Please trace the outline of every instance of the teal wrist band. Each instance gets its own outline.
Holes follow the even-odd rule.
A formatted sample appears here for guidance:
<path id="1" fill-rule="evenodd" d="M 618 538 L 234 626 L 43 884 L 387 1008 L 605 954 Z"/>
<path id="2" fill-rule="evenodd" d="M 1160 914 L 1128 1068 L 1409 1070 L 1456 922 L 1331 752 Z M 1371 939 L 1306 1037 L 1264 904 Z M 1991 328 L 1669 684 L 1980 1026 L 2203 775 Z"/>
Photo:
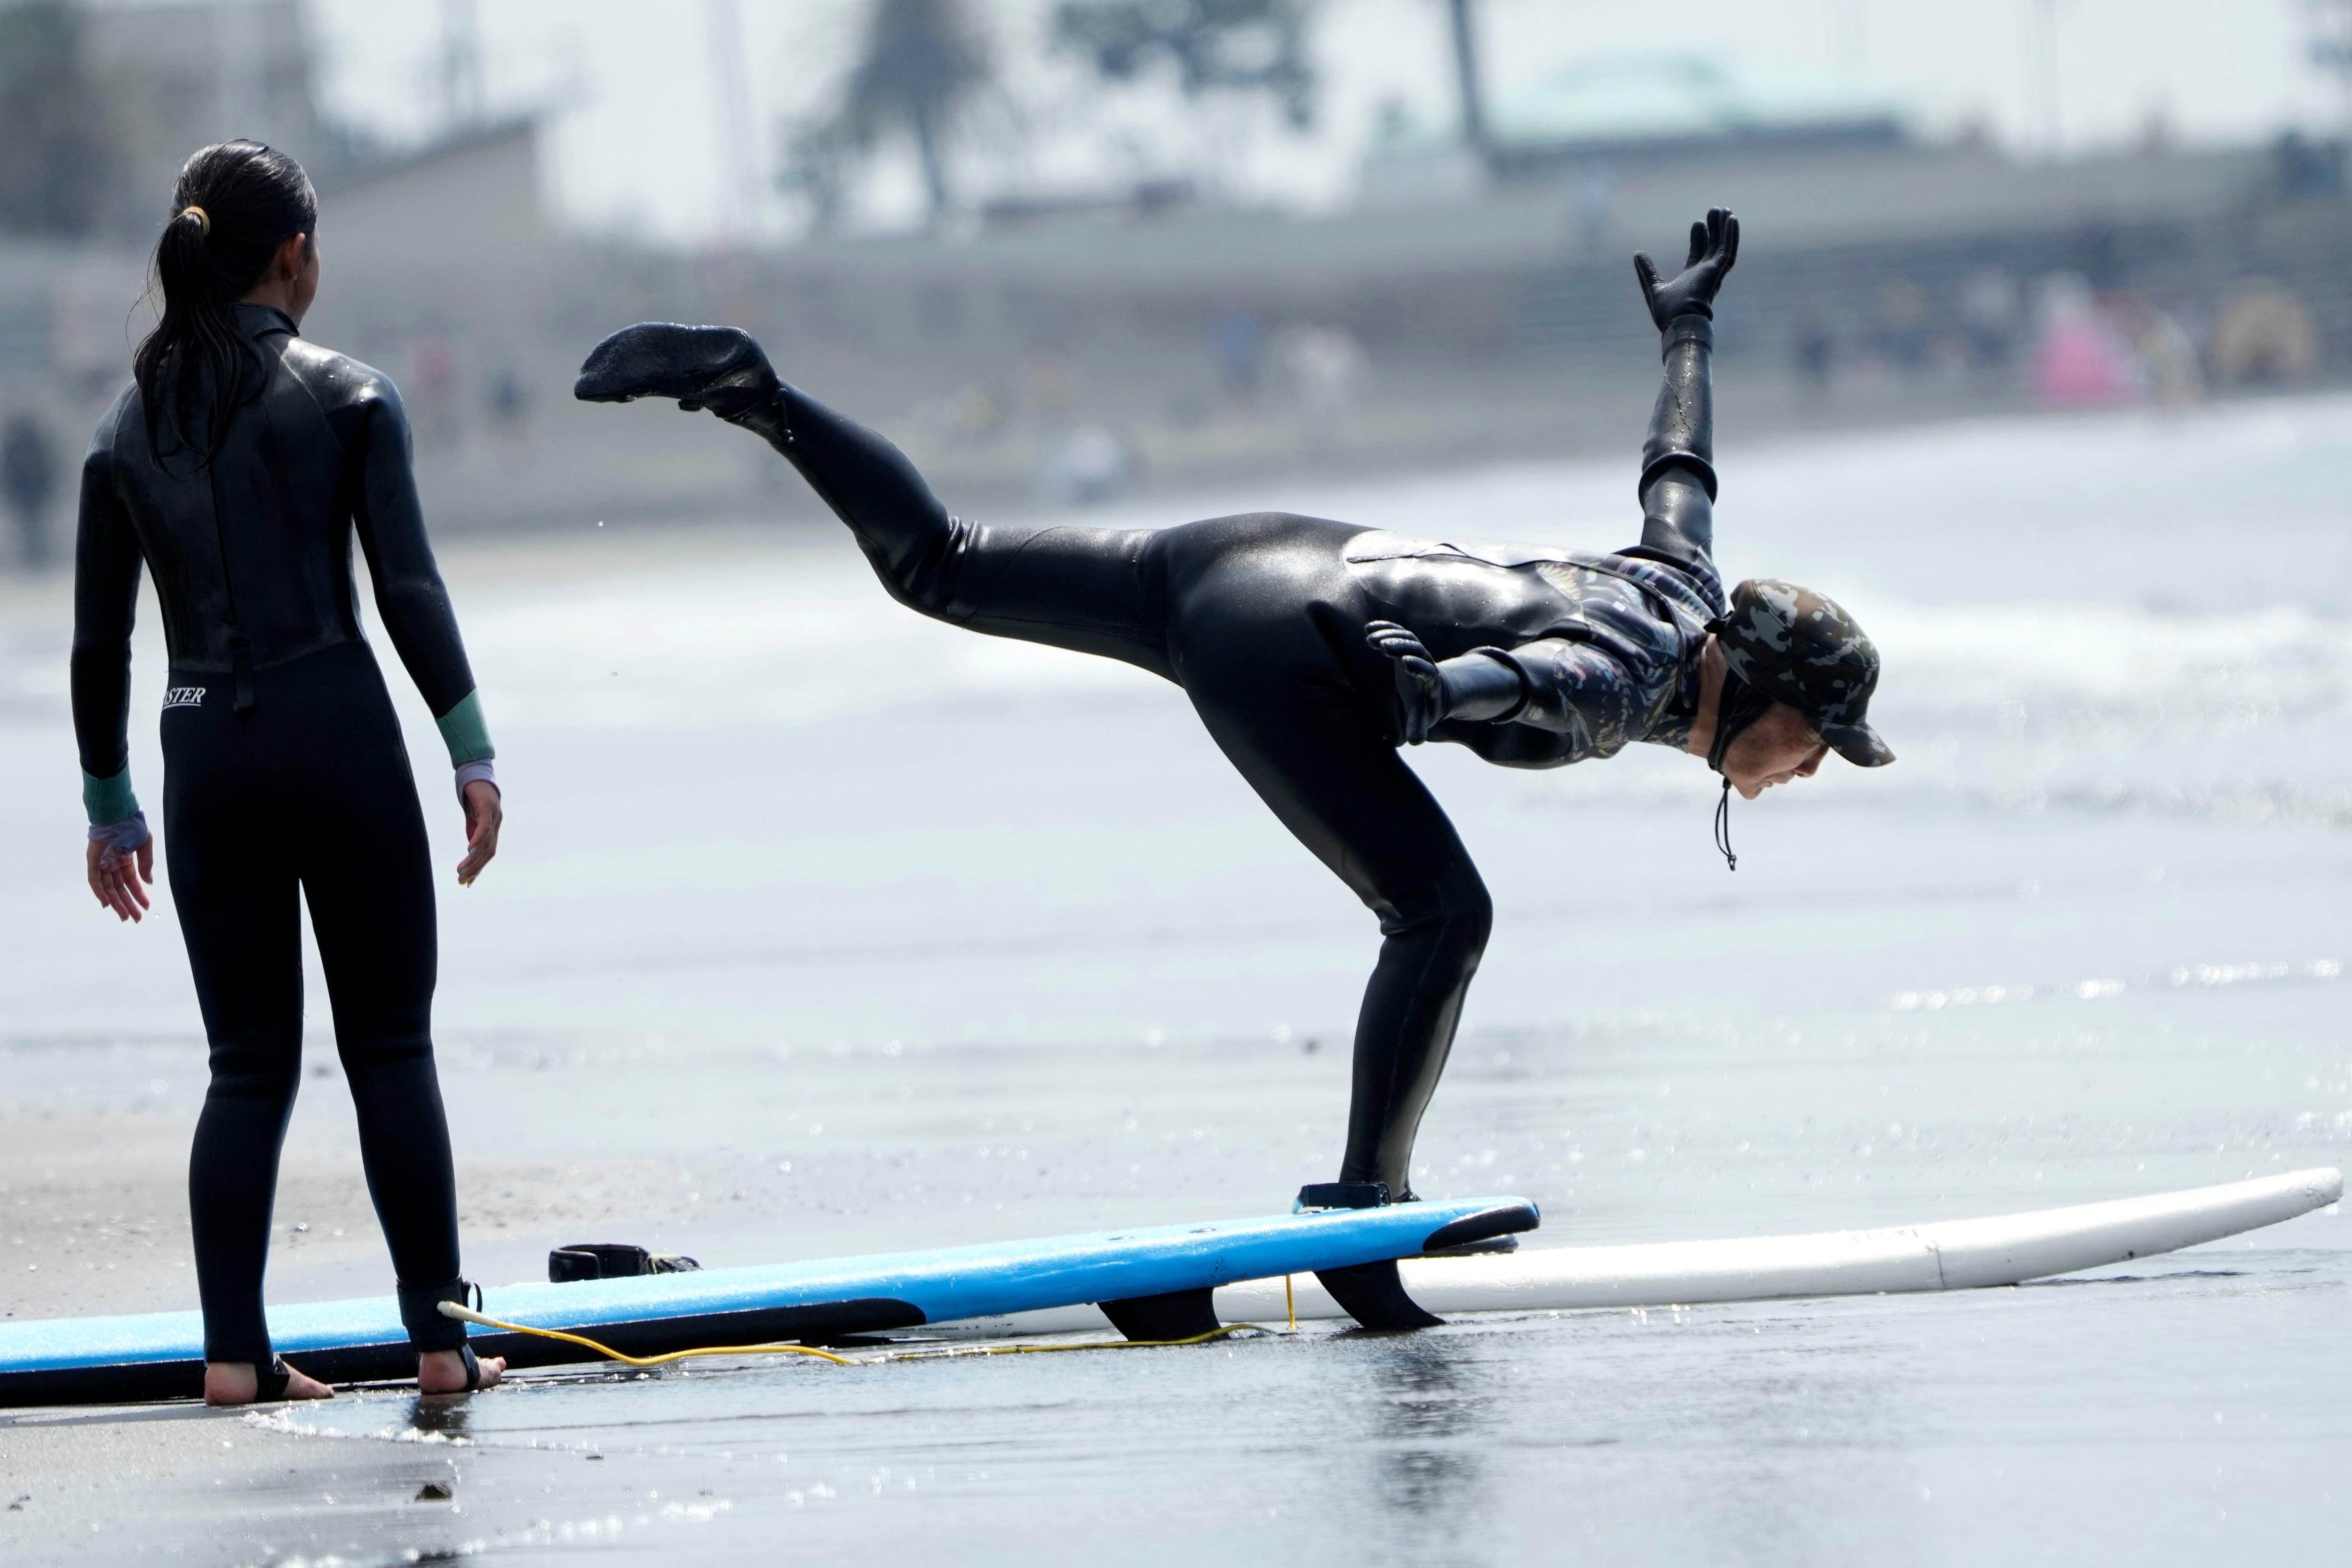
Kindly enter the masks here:
<path id="1" fill-rule="evenodd" d="M 107 779 L 95 778 L 85 771 L 82 774 L 82 797 L 90 826 L 103 826 L 127 820 L 141 814 L 133 788 L 128 765 Z"/>
<path id="2" fill-rule="evenodd" d="M 495 749 L 489 739 L 478 689 L 469 692 L 447 712 L 438 717 L 436 722 L 447 747 L 453 767 L 495 757 Z"/>

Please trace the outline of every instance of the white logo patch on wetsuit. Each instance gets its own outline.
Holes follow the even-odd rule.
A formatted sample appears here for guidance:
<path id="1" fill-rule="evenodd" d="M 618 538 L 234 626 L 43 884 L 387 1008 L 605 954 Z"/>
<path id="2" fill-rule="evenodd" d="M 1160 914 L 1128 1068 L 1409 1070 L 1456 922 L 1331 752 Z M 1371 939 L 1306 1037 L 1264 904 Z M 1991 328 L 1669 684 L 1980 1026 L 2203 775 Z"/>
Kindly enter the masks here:
<path id="1" fill-rule="evenodd" d="M 163 706 L 164 710 L 181 707 L 201 707 L 208 689 L 200 686 L 173 687 L 167 690 Z"/>

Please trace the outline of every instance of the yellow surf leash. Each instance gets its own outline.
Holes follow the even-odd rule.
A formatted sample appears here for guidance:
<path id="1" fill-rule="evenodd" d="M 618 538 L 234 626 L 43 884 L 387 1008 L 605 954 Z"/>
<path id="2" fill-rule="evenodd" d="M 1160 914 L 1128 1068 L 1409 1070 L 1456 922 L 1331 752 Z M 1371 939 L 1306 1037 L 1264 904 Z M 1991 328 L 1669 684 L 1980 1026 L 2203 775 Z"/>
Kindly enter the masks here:
<path id="1" fill-rule="evenodd" d="M 711 1347 L 684 1350 L 646 1357 L 634 1356 L 579 1334 L 527 1326 L 495 1319 L 457 1301 L 438 1302 L 438 1310 L 446 1317 L 482 1326 L 578 1344 L 628 1365 L 648 1367 L 697 1356 L 768 1353 L 802 1354 L 845 1365 L 857 1364 L 856 1360 L 805 1345 L 782 1342 L 753 1345 Z"/>
<path id="2" fill-rule="evenodd" d="M 630 1366 L 650 1367 L 699 1356 L 771 1354 L 801 1354 L 844 1365 L 877 1364 L 886 1362 L 1128 1348 L 1169 1348 L 1201 1344 L 1242 1332 L 1271 1332 L 1255 1324 L 1228 1324 L 1195 1336 L 1162 1341 L 1118 1341 L 1009 1345 L 889 1352 L 867 1357 L 845 1356 L 803 1344 L 784 1342 L 696 1348 L 642 1357 L 629 1354 L 582 1335 L 500 1321 L 456 1301 L 438 1302 L 438 1311 L 449 1318 L 488 1328 L 573 1343 Z"/>

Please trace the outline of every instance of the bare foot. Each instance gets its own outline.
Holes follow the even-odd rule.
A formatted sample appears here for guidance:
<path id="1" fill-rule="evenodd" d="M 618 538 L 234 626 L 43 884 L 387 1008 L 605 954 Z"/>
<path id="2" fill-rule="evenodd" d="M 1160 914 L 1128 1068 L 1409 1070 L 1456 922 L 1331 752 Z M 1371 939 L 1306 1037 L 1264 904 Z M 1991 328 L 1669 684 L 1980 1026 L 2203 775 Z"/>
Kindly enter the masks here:
<path id="1" fill-rule="evenodd" d="M 247 1363 L 218 1363 L 206 1365 L 205 1384 L 205 1403 L 215 1406 L 237 1406 L 256 1402 L 258 1385 L 256 1365 Z M 289 1365 L 289 1378 L 282 1400 L 324 1399 L 333 1397 L 333 1389 Z"/>
<path id="2" fill-rule="evenodd" d="M 431 1394 L 464 1392 L 466 1387 L 466 1372 L 461 1355 L 456 1351 L 420 1352 L 417 1382 L 421 1392 Z M 488 1388 L 500 1382 L 506 1364 L 505 1359 L 497 1357 L 479 1357 L 480 1376 L 478 1388 Z"/>

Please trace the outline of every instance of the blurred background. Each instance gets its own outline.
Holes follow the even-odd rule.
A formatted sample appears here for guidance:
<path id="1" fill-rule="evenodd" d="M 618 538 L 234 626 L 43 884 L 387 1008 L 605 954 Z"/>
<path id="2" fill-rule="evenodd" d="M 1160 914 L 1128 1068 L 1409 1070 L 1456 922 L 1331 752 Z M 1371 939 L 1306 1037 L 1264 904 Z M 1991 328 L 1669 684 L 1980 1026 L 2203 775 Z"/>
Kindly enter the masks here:
<path id="1" fill-rule="evenodd" d="M 959 497 L 1089 503 L 1131 489 L 1307 468 L 1559 455 L 1622 442 L 1652 358 L 1626 264 L 1633 248 L 1673 249 L 1688 216 L 1720 201 L 1743 211 L 1748 245 L 1724 316 L 1721 365 L 1744 431 L 1933 420 L 2010 409 L 2187 404 L 2339 379 L 2352 363 L 2352 219 L 2343 142 L 2352 102 L 2352 7 L 2339 0 L 2011 0 L 1962 7 L 1905 0 L 1691 0 L 1668 16 L 1629 0 L 13 0 L 0 7 L 0 396 L 17 563 L 53 554 L 64 534 L 62 477 L 145 326 L 142 272 L 178 161 L 203 142 L 244 132 L 294 152 L 320 185 L 329 281 L 310 333 L 393 374 L 410 401 L 433 518 L 444 531 L 730 509 L 784 485 L 782 465 L 700 423 L 615 422 L 570 405 L 566 385 L 584 349 L 613 326 L 646 316 L 732 322 L 755 331 L 786 372 L 889 432 Z"/>

